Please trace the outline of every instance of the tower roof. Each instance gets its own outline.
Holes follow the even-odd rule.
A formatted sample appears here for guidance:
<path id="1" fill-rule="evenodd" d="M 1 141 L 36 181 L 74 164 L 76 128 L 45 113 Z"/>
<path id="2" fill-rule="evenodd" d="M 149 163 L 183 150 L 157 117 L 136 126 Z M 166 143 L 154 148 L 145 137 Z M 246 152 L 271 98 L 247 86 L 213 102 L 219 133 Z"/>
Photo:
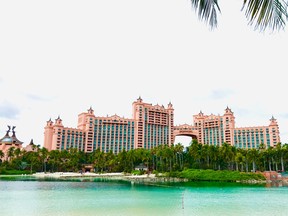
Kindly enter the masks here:
<path id="1" fill-rule="evenodd" d="M 228 104 L 225 110 L 225 114 L 229 114 L 227 113 L 232 114 L 234 113 L 232 111 L 231 108 L 228 107 Z"/>
<path id="2" fill-rule="evenodd" d="M 142 99 L 140 95 L 137 100 L 137 102 L 142 102 Z"/>
<path id="3" fill-rule="evenodd" d="M 271 121 L 276 121 L 276 120 L 272 114 L 272 116 L 270 120 Z"/>
<path id="4" fill-rule="evenodd" d="M 11 128 L 12 127 L 8 126 L 8 129 L 5 136 L 1 139 L 0 138 L 0 143 L 12 144 L 16 144 L 20 145 L 24 143 L 22 142 L 21 141 L 17 139 L 14 129 L 17 127 L 15 126 L 13 126 L 12 129 L 12 136 L 9 135 Z"/>

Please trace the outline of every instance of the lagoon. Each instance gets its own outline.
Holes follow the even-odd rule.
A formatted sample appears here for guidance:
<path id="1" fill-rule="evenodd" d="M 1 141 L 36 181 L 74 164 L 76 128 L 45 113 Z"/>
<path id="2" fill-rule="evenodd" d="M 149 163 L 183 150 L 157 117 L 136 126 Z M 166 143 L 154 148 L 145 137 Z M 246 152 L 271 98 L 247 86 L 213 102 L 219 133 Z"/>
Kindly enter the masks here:
<path id="1" fill-rule="evenodd" d="M 79 178 L 60 180 L 38 180 L 29 178 L 3 178 L 0 181 L 0 215 L 15 215 L 48 216 L 52 215 L 56 216 L 96 215 L 138 215 L 158 215 L 180 215 L 252 215 L 288 215 L 288 187 L 267 187 L 264 185 L 247 185 L 231 183 L 178 183 L 145 185 L 123 181 L 100 178 Z"/>

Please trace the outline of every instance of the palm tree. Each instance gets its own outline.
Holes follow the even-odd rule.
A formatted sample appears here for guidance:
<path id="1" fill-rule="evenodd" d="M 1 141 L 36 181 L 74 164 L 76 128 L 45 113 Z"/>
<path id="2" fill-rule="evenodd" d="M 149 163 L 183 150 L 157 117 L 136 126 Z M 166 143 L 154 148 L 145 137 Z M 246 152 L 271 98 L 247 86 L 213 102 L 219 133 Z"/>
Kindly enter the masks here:
<path id="1" fill-rule="evenodd" d="M 10 147 L 8 150 L 7 155 L 10 161 L 14 158 L 15 154 L 15 147 Z"/>
<path id="2" fill-rule="evenodd" d="M 57 171 L 58 171 L 60 163 L 60 151 L 58 150 L 53 150 L 49 152 L 49 157 L 48 164 L 50 165 L 51 169 L 52 172 Z"/>
<path id="3" fill-rule="evenodd" d="M 193 139 L 190 146 L 188 147 L 188 151 L 190 158 L 191 156 L 192 162 L 192 163 L 195 162 L 197 166 L 201 166 L 200 165 L 201 155 L 202 145 L 195 139 Z M 196 167 L 198 168 L 200 167 Z"/>
<path id="4" fill-rule="evenodd" d="M 284 162 L 286 161 L 284 161 L 288 154 L 288 144 L 284 144 L 282 147 L 281 162 L 282 173 L 283 172 L 285 172 L 285 163 Z"/>
<path id="5" fill-rule="evenodd" d="M 40 163 L 39 159 L 39 155 L 38 152 L 35 152 L 31 151 L 26 153 L 28 154 L 26 155 L 28 164 L 30 165 L 30 171 L 32 175 L 33 169 L 34 171 L 33 166 L 35 169 L 35 164 L 36 166 Z"/>
<path id="6" fill-rule="evenodd" d="M 181 143 L 177 143 L 174 148 L 175 153 L 175 157 L 176 161 L 175 162 L 177 167 L 178 165 L 178 160 L 179 162 L 179 166 L 181 171 L 183 168 L 183 153 L 184 147 Z"/>
<path id="7" fill-rule="evenodd" d="M 284 164 L 284 155 L 285 155 L 287 151 L 288 145 L 286 144 L 282 146 L 281 142 L 280 144 L 279 142 L 276 146 L 277 156 L 280 157 L 281 169 L 283 173 L 285 169 Z"/>
<path id="8" fill-rule="evenodd" d="M 130 171 L 134 170 L 134 162 L 136 158 L 135 155 L 135 150 L 134 149 L 130 149 L 132 150 L 128 151 L 127 156 L 127 158 L 131 166 L 131 169 L 128 170 L 132 170 Z"/>
<path id="9" fill-rule="evenodd" d="M 232 148 L 230 144 L 224 142 L 220 148 L 220 155 L 223 161 L 223 165 L 228 165 L 228 168 L 231 168 L 231 163 L 233 160 L 234 152 L 233 154 Z"/>
<path id="10" fill-rule="evenodd" d="M 5 155 L 3 151 L 1 149 L 0 151 L 0 160 L 2 163 L 2 157 L 3 159 Z"/>
<path id="11" fill-rule="evenodd" d="M 48 153 L 49 153 L 47 148 L 43 147 L 44 148 L 39 149 L 41 148 L 37 148 L 37 151 L 40 158 L 40 162 L 41 161 L 43 165 L 42 166 L 42 171 L 45 172 L 46 172 L 46 164 L 48 157 Z"/>
<path id="12" fill-rule="evenodd" d="M 276 30 L 283 29 L 286 23 L 288 17 L 287 8 L 286 10 L 288 1 L 286 0 L 243 0 L 243 5 L 242 10 L 245 10 L 245 15 L 248 20 L 249 24 L 254 25 L 255 29 L 259 29 L 260 31 L 264 31 L 267 27 L 273 29 L 271 30 Z M 205 21 L 209 23 L 210 27 L 213 28 L 217 27 L 217 14 L 221 11 L 217 0 L 191 0 L 192 4 L 200 19 Z"/>
<path id="13" fill-rule="evenodd" d="M 258 158 L 259 153 L 257 149 L 250 149 L 249 148 L 248 153 L 247 155 L 250 160 L 251 162 L 252 160 L 253 172 L 257 171 L 256 170 L 256 161 Z"/>

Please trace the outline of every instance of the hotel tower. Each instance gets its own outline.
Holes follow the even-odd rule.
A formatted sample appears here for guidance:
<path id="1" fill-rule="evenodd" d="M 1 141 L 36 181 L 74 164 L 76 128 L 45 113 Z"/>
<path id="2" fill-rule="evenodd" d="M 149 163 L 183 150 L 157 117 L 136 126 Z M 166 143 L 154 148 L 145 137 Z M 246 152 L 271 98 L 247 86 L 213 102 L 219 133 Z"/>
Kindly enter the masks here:
<path id="1" fill-rule="evenodd" d="M 44 146 L 49 150 L 62 150 L 71 148 L 75 148 L 87 152 L 92 152 L 97 149 L 106 152 L 111 151 L 116 154 L 124 150 L 129 150 L 139 148 L 151 149 L 162 144 L 173 144 L 176 136 L 188 136 L 198 140 L 199 143 L 217 146 L 221 146 L 224 142 L 236 147 L 248 149 L 253 148 L 257 148 L 260 144 L 264 144 L 268 147 L 273 147 L 280 142 L 279 129 L 276 119 L 272 117 L 268 126 L 246 127 L 235 127 L 235 120 L 234 113 L 227 107 L 223 115 L 205 115 L 201 112 L 193 117 L 193 125 L 186 124 L 182 125 L 174 126 L 174 109 L 170 102 L 166 108 L 162 105 L 154 105 L 143 102 L 140 96 L 132 105 L 133 112 L 131 118 L 122 118 L 117 115 L 103 117 L 95 116 L 94 111 L 91 107 L 87 111 L 78 115 L 78 124 L 77 128 L 64 127 L 59 116 L 54 122 L 50 119 L 45 126 L 44 139 Z"/>
<path id="2" fill-rule="evenodd" d="M 200 111 L 199 115 L 194 115 L 193 118 L 194 125 L 197 132 L 197 140 L 201 143 L 212 145 L 220 145 L 225 142 L 236 147 L 248 149 L 253 148 L 257 148 L 260 144 L 264 144 L 268 147 L 273 147 L 280 142 L 279 129 L 276 119 L 272 116 L 270 120 L 270 124 L 267 126 L 241 127 L 235 127 L 235 119 L 234 114 L 228 106 L 225 110 L 224 115 L 205 115 Z"/>
<path id="3" fill-rule="evenodd" d="M 151 149 L 152 148 L 162 144 L 166 144 L 170 145 L 174 142 L 173 131 L 173 114 L 174 110 L 172 104 L 169 102 L 167 109 L 163 106 L 146 103 L 143 102 L 140 96 L 132 105 L 133 110 L 132 119 L 122 118 L 116 115 L 108 117 L 101 117 L 95 116 L 94 111 L 91 107 L 85 112 L 78 115 L 78 124 L 77 128 L 64 127 L 59 116 L 55 121 L 55 123 L 50 119 L 46 125 L 44 135 L 44 146 L 49 150 L 62 150 L 71 148 L 75 148 L 87 152 L 92 152 L 100 147 L 100 151 L 107 152 L 111 151 L 114 153 L 118 153 L 125 149 L 128 150 L 139 148 Z"/>

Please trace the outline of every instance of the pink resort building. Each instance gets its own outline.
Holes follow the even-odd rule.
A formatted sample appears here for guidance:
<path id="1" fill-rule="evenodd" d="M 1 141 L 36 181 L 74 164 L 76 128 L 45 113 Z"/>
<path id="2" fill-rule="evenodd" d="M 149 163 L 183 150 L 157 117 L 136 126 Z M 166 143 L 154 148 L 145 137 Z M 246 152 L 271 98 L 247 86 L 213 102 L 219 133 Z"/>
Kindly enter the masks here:
<path id="1" fill-rule="evenodd" d="M 55 123 L 50 119 L 46 125 L 44 135 L 44 146 L 49 150 L 60 150 L 74 148 L 87 152 L 92 152 L 99 148 L 102 152 L 107 152 L 111 151 L 115 153 L 121 152 L 123 149 L 127 150 L 139 148 L 143 148 L 150 149 L 161 144 L 166 144 L 170 145 L 174 142 L 173 131 L 174 118 L 173 114 L 174 110 L 172 104 L 169 102 L 167 109 L 163 106 L 146 103 L 143 102 L 140 96 L 132 105 L 133 111 L 131 119 L 127 118 L 122 118 L 116 115 L 108 117 L 99 117 L 94 115 L 94 110 L 90 107 L 87 112 L 82 113 L 78 115 L 78 124 L 77 128 L 64 127 L 59 116 L 55 121 Z"/>
<path id="2" fill-rule="evenodd" d="M 224 115 L 204 115 L 200 110 L 200 113 L 196 115 L 193 115 L 193 121 L 194 125 L 180 125 L 174 127 L 174 136 L 179 135 L 185 135 L 197 139 L 199 143 L 207 144 L 212 145 L 221 145 L 225 142 L 238 148 L 246 148 L 244 149 L 257 148 L 261 144 L 265 144 L 266 147 L 273 147 L 280 142 L 279 129 L 276 119 L 272 116 L 270 120 L 270 124 L 267 126 L 241 127 L 237 128 L 235 125 L 235 119 L 234 114 L 228 106 L 225 110 Z"/>
<path id="3" fill-rule="evenodd" d="M 4 158 L 0 158 L 2 160 L 7 160 L 9 159 L 8 154 L 8 150 L 12 147 L 14 147 L 14 149 L 18 149 L 16 148 L 22 149 L 22 146 L 23 142 L 22 142 L 17 139 L 15 131 L 14 132 L 15 126 L 12 127 L 12 136 L 10 136 L 11 127 L 9 126 L 8 125 L 8 129 L 5 136 L 1 139 L 0 140 L 0 149 L 4 154 Z"/>
<path id="4" fill-rule="evenodd" d="M 193 117 L 193 125 L 186 124 L 182 125 L 174 126 L 174 111 L 173 106 L 170 102 L 166 108 L 162 105 L 154 105 L 143 102 L 140 96 L 132 105 L 132 118 L 122 118 L 117 115 L 103 117 L 95 116 L 94 111 L 91 107 L 87 111 L 78 115 L 78 124 L 77 128 L 64 127 L 59 116 L 54 122 L 50 119 L 45 126 L 44 139 L 44 146 L 49 150 L 62 150 L 71 148 L 75 148 L 87 152 L 92 152 L 98 149 L 104 152 L 111 151 L 116 154 L 123 150 L 129 150 L 139 148 L 150 149 L 162 144 L 173 144 L 176 136 L 189 136 L 203 144 L 216 145 L 221 145 L 225 142 L 236 147 L 245 149 L 256 148 L 262 143 L 269 147 L 273 147 L 280 142 L 279 129 L 276 119 L 272 117 L 268 126 L 250 127 L 246 127 L 236 128 L 234 113 L 227 107 L 223 116 L 217 115 L 205 115 L 201 112 Z"/>

